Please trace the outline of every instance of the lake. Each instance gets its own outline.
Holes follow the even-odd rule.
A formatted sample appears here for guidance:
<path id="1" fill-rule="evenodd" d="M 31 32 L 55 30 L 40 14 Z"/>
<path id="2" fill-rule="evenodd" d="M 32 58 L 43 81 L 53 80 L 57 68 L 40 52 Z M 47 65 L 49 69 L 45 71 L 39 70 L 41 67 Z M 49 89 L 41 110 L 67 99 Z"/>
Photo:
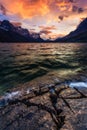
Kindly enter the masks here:
<path id="1" fill-rule="evenodd" d="M 19 87 L 21 87 L 31 82 L 36 83 L 36 82 L 40 83 L 49 81 L 49 82 L 57 78 L 69 81 L 67 80 L 86 80 L 87 74 L 87 44 L 85 43 L 0 43 L 0 95 L 4 94 L 7 90 L 21 86 Z"/>

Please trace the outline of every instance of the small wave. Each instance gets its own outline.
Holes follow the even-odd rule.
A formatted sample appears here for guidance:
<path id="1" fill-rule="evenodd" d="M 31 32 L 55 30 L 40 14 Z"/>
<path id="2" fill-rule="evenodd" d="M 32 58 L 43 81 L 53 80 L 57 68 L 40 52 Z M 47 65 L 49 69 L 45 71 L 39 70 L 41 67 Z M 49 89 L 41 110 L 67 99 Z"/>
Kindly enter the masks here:
<path id="1" fill-rule="evenodd" d="M 0 107 L 3 107 L 9 104 L 10 101 L 13 101 L 23 96 L 23 95 L 27 95 L 31 93 L 32 93 L 34 88 L 28 88 L 27 90 L 15 91 L 16 92 L 6 93 L 5 95 L 0 98 Z M 82 89 L 83 88 L 87 88 L 87 80 L 86 82 L 82 81 L 83 82 L 71 82 L 67 83 L 63 82 L 64 83 L 58 83 L 60 84 L 55 87 L 58 87 L 62 85 L 68 86 L 67 85 L 72 88 L 74 88 L 74 87 Z M 56 85 L 54 84 L 51 84 L 44 86 L 49 88 L 49 92 L 52 94 L 54 94 L 55 93 L 53 87 L 54 86 Z M 59 82 L 59 80 L 56 81 Z"/>
<path id="2" fill-rule="evenodd" d="M 0 98 L 0 107 L 2 107 L 8 105 L 9 102 L 13 100 L 15 100 L 21 97 L 26 94 L 28 94 L 32 91 L 29 89 L 25 90 L 27 91 L 17 91 L 9 93 L 7 93 L 3 96 Z"/>
<path id="3" fill-rule="evenodd" d="M 17 97 L 21 96 L 21 91 L 18 91 L 14 92 L 5 94 L 5 98 L 9 100 L 12 100 L 14 98 L 19 98 Z"/>
<path id="4" fill-rule="evenodd" d="M 87 88 L 87 82 L 72 82 L 68 85 L 72 88 L 75 88 L 73 87 L 80 88 Z"/>
<path id="5" fill-rule="evenodd" d="M 5 95 L 1 97 L 0 102 L 0 107 L 5 106 L 10 102 L 8 101 L 14 100 L 20 97 L 21 95 L 22 97 L 22 92 L 20 91 L 15 91 L 17 92 L 7 93 Z"/>

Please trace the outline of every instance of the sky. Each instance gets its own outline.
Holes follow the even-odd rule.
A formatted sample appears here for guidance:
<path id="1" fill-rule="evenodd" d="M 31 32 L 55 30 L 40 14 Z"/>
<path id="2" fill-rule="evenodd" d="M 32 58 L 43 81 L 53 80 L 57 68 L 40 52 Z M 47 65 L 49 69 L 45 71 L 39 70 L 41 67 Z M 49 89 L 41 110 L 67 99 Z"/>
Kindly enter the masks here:
<path id="1" fill-rule="evenodd" d="M 23 26 L 21 27 L 26 28 L 32 33 L 35 32 L 35 33 L 39 33 L 42 38 L 47 38 L 54 39 L 57 37 L 61 37 L 76 29 L 77 25 L 85 18 L 87 17 L 87 0 L 0 0 L 0 19 L 1 21 L 5 19 L 10 21 L 14 23 L 19 26 Z"/>

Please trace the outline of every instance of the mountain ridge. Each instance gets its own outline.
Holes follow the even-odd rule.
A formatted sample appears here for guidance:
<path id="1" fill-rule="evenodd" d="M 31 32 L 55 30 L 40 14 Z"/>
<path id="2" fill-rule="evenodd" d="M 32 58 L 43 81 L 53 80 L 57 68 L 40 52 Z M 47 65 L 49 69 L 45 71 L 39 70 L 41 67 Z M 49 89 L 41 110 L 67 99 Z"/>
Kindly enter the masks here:
<path id="1" fill-rule="evenodd" d="M 61 38 L 58 38 L 54 41 L 57 42 L 87 42 L 87 18 L 85 18 L 77 27 L 74 31 L 71 32 L 67 35 Z"/>
<path id="2" fill-rule="evenodd" d="M 43 38 L 42 40 L 39 35 L 37 36 L 39 37 L 35 38 L 31 35 L 30 36 L 30 32 L 26 29 L 19 27 L 21 26 L 16 27 L 11 23 L 7 20 L 3 20 L 5 21 L 0 22 L 0 42 L 43 42 Z"/>
<path id="3" fill-rule="evenodd" d="M 0 42 L 87 42 L 87 18 L 85 18 L 77 27 L 74 31 L 70 32 L 69 34 L 61 38 L 58 38 L 53 41 L 49 40 L 51 39 L 45 40 L 41 39 L 39 32 L 37 35 L 36 33 L 30 34 L 30 33 L 27 29 L 20 27 L 22 26 L 17 26 L 17 27 L 15 26 L 7 20 L 4 20 L 0 22 Z"/>

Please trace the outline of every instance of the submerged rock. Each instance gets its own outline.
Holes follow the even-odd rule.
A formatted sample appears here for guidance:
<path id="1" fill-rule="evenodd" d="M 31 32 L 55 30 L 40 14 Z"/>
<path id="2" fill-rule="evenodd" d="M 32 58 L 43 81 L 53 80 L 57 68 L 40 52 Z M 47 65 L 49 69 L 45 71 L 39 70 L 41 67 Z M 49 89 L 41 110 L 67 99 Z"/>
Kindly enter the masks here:
<path id="1" fill-rule="evenodd" d="M 3 98 L 1 99 L 0 100 L 0 107 L 6 106 L 8 104 L 6 100 Z"/>

